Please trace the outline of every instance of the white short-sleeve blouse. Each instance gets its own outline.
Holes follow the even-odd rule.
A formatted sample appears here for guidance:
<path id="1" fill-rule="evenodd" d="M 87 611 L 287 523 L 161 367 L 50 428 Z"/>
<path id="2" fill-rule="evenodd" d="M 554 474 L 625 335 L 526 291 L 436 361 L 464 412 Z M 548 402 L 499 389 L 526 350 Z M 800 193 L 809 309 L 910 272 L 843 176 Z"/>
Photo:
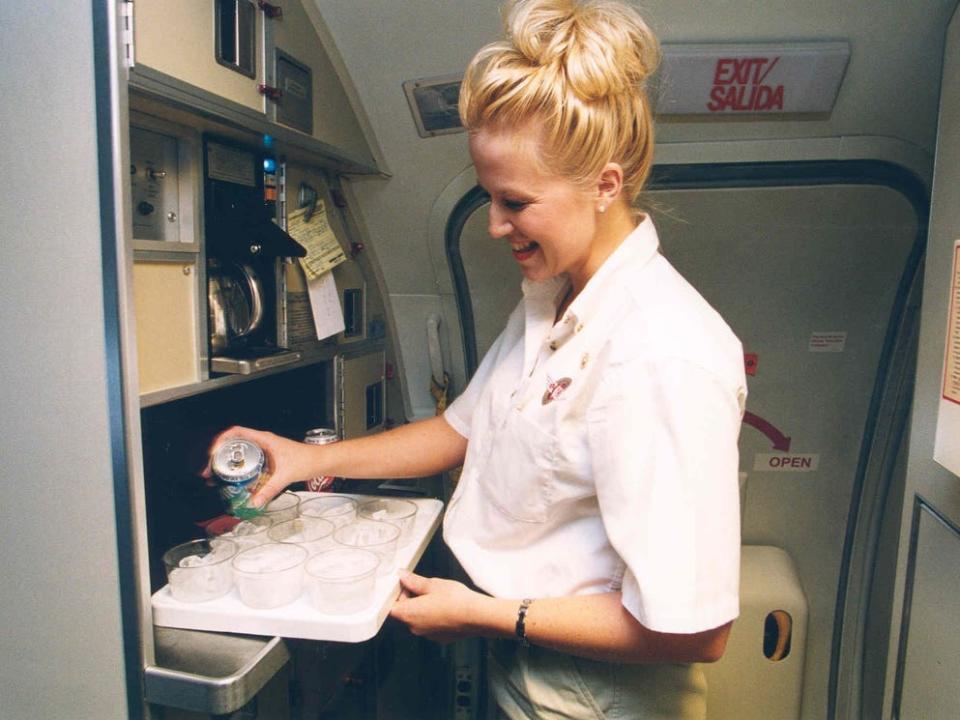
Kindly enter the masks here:
<path id="1" fill-rule="evenodd" d="M 463 471 L 444 520 L 444 539 L 477 586 L 495 596 L 540 598 L 621 590 L 623 604 L 644 626 L 659 632 L 692 633 L 717 627 L 737 616 L 740 538 L 737 441 L 746 395 L 742 346 L 725 322 L 661 255 L 653 222 L 646 217 L 603 264 L 556 324 L 556 309 L 567 288 L 567 278 L 524 284 L 524 297 L 463 393 L 443 415 L 452 428 L 469 440 Z"/>

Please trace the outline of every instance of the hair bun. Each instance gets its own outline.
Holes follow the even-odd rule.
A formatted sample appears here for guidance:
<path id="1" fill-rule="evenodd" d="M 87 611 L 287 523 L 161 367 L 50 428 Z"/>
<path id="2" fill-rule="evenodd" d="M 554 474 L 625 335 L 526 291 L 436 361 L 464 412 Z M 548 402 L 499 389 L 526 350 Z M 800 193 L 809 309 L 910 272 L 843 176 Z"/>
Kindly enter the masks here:
<path id="1" fill-rule="evenodd" d="M 504 22 L 506 33 L 516 49 L 533 67 L 563 76 L 570 91 L 582 100 L 589 101 L 637 90 L 655 70 L 659 61 L 659 44 L 650 29 L 633 9 L 620 3 L 602 0 L 517 0 L 506 7 Z"/>

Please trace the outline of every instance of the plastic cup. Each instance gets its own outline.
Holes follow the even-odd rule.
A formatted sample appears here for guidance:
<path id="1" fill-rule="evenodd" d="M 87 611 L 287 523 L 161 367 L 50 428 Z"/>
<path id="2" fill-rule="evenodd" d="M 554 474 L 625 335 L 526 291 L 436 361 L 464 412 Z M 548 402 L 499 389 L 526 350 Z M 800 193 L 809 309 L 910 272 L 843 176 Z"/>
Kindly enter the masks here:
<path id="1" fill-rule="evenodd" d="M 361 549 L 341 547 L 324 551 L 310 558 L 305 566 L 307 595 L 312 605 L 320 611 L 329 614 L 349 614 L 365 608 L 372 601 L 380 559 L 376 553 Z"/>
<path id="2" fill-rule="evenodd" d="M 247 549 L 237 554 L 233 560 L 234 579 L 242 602 L 249 607 L 260 609 L 267 609 L 289 604 L 298 598 L 302 592 L 304 562 L 307 558 L 307 550 L 294 543 L 276 543 L 270 542 Z"/>
<path id="3" fill-rule="evenodd" d="M 333 523 L 323 518 L 307 517 L 300 517 L 274 524 L 268 531 L 268 536 L 271 542 L 294 543 L 306 548 L 310 557 L 333 546 L 332 534 L 334 530 Z"/>
<path id="4" fill-rule="evenodd" d="M 262 516 L 266 518 L 273 524 L 277 524 L 281 522 L 299 517 L 300 497 L 294 493 L 289 491 L 285 491 L 277 496 L 263 507 Z"/>
<path id="5" fill-rule="evenodd" d="M 394 570 L 394 558 L 401 529 L 396 525 L 380 521 L 361 519 L 353 523 L 345 525 L 336 529 L 333 535 L 335 541 L 340 545 L 351 548 L 368 550 L 377 554 L 380 559 L 377 574 L 382 576 Z"/>
<path id="6" fill-rule="evenodd" d="M 397 498 L 378 498 L 364 502 L 359 505 L 357 513 L 360 518 L 386 522 L 397 525 L 401 531 L 398 543 L 399 546 L 405 546 L 412 538 L 418 508 L 417 504 L 409 500 Z"/>
<path id="7" fill-rule="evenodd" d="M 237 554 L 237 546 L 228 539 L 198 539 L 178 545 L 166 552 L 163 557 L 171 593 L 175 599 L 185 602 L 203 602 L 221 597 L 229 592 L 233 585 L 233 576 L 231 562 Z"/>
<path id="8" fill-rule="evenodd" d="M 239 551 L 268 542 L 268 531 L 271 526 L 271 520 L 262 516 L 256 516 L 233 525 L 229 530 L 217 534 L 212 532 L 209 537 L 217 537 L 227 539 L 235 543 Z"/>
<path id="9" fill-rule="evenodd" d="M 301 503 L 300 510 L 301 516 L 319 517 L 330 521 L 338 528 L 355 521 L 357 514 L 357 501 L 352 498 L 343 495 L 325 494 L 318 497 L 312 498 Z"/>

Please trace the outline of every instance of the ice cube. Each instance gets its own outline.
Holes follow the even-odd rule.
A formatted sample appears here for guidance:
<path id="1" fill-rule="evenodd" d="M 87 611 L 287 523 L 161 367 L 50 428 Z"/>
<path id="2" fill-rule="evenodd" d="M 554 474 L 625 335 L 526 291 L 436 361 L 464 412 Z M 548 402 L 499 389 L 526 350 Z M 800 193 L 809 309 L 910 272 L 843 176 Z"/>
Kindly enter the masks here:
<path id="1" fill-rule="evenodd" d="M 264 530 L 263 525 L 262 525 L 248 521 L 242 521 L 234 527 L 233 534 L 240 537 L 253 535 Z"/>
<path id="2" fill-rule="evenodd" d="M 179 567 L 183 568 L 200 567 L 209 564 L 207 556 L 195 555 L 191 555 L 183 558 L 178 563 Z"/>
<path id="3" fill-rule="evenodd" d="M 236 554 L 236 547 L 232 542 L 215 539 L 211 541 L 212 552 L 205 557 L 206 564 L 214 564 L 226 561 Z"/>
<path id="4" fill-rule="evenodd" d="M 302 557 L 302 550 L 296 545 L 277 543 L 269 543 L 246 551 L 237 558 L 236 565 L 237 569 L 243 572 L 258 573 L 263 573 L 282 569 L 289 566 Z"/>

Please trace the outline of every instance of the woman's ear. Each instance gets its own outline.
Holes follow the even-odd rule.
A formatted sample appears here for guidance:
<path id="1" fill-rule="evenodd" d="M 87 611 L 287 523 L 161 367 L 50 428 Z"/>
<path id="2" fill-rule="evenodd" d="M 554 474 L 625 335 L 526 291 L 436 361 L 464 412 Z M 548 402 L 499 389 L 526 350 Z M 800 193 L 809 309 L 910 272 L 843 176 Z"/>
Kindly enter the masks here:
<path id="1" fill-rule="evenodd" d="M 598 177 L 597 186 L 597 203 L 608 208 L 619 196 L 623 188 L 623 169 L 618 163 L 608 162 L 601 170 Z"/>

